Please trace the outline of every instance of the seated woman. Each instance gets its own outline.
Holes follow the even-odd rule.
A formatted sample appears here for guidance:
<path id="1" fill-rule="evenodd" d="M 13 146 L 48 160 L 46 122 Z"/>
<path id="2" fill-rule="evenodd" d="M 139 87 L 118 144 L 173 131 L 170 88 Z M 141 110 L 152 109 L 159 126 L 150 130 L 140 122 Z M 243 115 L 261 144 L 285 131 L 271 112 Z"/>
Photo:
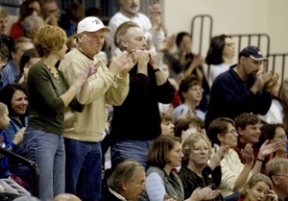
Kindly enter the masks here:
<path id="1" fill-rule="evenodd" d="M 169 198 L 177 197 L 178 200 L 184 200 L 184 192 L 182 183 L 180 179 L 177 174 L 172 171 L 175 167 L 180 166 L 182 160 L 183 154 L 181 150 L 181 143 L 180 138 L 168 135 L 160 135 L 154 142 L 148 154 L 147 162 L 150 166 L 146 173 L 147 177 L 146 182 L 146 191 L 148 195 L 150 201 L 162 201 L 165 194 L 167 194 Z M 195 190 L 192 194 L 186 201 L 190 201 L 201 200 L 205 198 L 207 200 L 213 199 L 219 194 L 217 190 L 212 190 L 209 186 L 201 189 L 199 188 Z"/>
<path id="2" fill-rule="evenodd" d="M 9 84 L 1 91 L 0 96 L 0 101 L 6 104 L 8 107 L 10 122 L 7 129 L 5 129 L 6 134 L 8 142 L 12 142 L 15 137 L 19 135 L 23 136 L 27 126 L 28 122 L 27 111 L 28 105 L 27 94 L 25 89 L 18 84 Z M 14 175 L 19 176 L 23 181 L 19 184 L 28 189 L 32 194 L 34 185 L 33 182 L 34 179 L 32 170 L 28 167 L 17 161 L 10 159 L 9 162 L 10 168 L 10 172 Z M 13 151 L 20 155 L 24 155 L 23 153 L 24 149 L 21 142 L 18 146 L 13 149 Z M 28 187 L 27 182 L 29 185 Z"/>
<path id="3" fill-rule="evenodd" d="M 261 133 L 259 141 L 259 144 L 256 144 L 256 146 L 260 147 L 260 144 L 261 145 L 268 139 L 270 144 L 271 143 L 278 142 L 279 148 L 279 149 L 269 156 L 269 159 L 276 158 L 285 158 L 287 157 L 286 150 L 286 144 L 287 138 L 284 127 L 282 124 L 266 124 L 261 127 Z"/>
<path id="4" fill-rule="evenodd" d="M 213 83 L 217 76 L 222 73 L 228 70 L 231 65 L 233 64 L 233 60 L 235 53 L 235 45 L 231 37 L 223 34 L 221 34 L 221 35 L 213 37 L 210 44 L 205 60 L 208 65 L 214 65 L 210 70 L 210 78 L 212 82 Z"/>
<path id="5" fill-rule="evenodd" d="M 172 118 L 169 114 L 165 113 L 161 113 L 160 116 L 161 121 L 160 125 L 161 129 L 161 135 L 174 135 L 174 126 L 172 119 Z"/>
<path id="6" fill-rule="evenodd" d="M 30 193 L 17 183 L 12 177 L 10 170 L 9 162 L 9 158 L 6 156 L 1 155 L 0 160 L 0 185 L 4 188 L 4 192 L 10 194 L 15 194 L 19 196 L 24 195 L 30 195 Z M 24 133 L 17 133 L 12 141 L 8 141 L 7 138 L 5 130 L 8 126 L 10 121 L 9 116 L 8 108 L 4 103 L 0 102 L 0 131 L 1 147 L 2 149 L 6 149 L 10 151 L 14 151 L 15 148 L 22 142 L 23 134 Z M 3 200 L 5 199 L 0 199 Z"/>
<path id="7" fill-rule="evenodd" d="M 202 188 L 210 185 L 212 189 L 217 189 L 221 182 L 221 175 L 222 175 L 221 171 L 220 162 L 223 157 L 226 147 L 222 147 L 218 149 L 216 154 L 211 158 L 209 165 L 207 165 L 208 160 L 211 154 L 211 144 L 209 140 L 208 140 L 206 136 L 200 133 L 196 133 L 189 136 L 183 143 L 182 148 L 184 156 L 181 169 L 178 174 L 184 186 L 185 198 L 189 198 L 192 193 L 196 188 L 200 187 Z M 220 200 L 224 200 L 220 193 L 214 200 L 216 201 Z M 210 177 L 211 174 L 212 180 Z"/>
<path id="8" fill-rule="evenodd" d="M 24 133 L 26 127 L 28 122 L 28 118 L 26 113 L 27 111 L 28 105 L 27 94 L 25 89 L 23 88 L 18 84 L 9 84 L 1 91 L 0 100 L 1 102 L 5 103 L 8 107 L 10 122 L 8 128 L 4 131 L 6 132 L 8 141 L 12 141 L 14 138 L 17 132 L 21 132 Z M 17 154 L 21 154 L 23 150 L 22 146 L 20 146 L 17 150 Z"/>
<path id="9" fill-rule="evenodd" d="M 242 151 L 242 156 L 245 162 L 242 164 L 238 154 L 233 148 L 237 146 L 237 140 L 238 134 L 235 128 L 233 119 L 221 117 L 214 120 L 210 123 L 208 130 L 208 135 L 210 139 L 213 144 L 217 144 L 221 146 L 228 146 L 229 148 L 225 156 L 220 163 L 222 172 L 221 185 L 220 183 L 219 189 L 224 197 L 231 195 L 236 192 L 239 192 L 250 176 L 260 171 L 263 160 L 261 159 L 260 155 L 264 157 L 274 152 L 274 146 L 268 145 L 265 143 L 260 147 L 257 160 L 254 160 L 254 157 L 252 145 L 248 143 Z"/>
<path id="10" fill-rule="evenodd" d="M 273 190 L 273 186 L 272 182 L 269 177 L 263 174 L 259 173 L 257 173 L 252 176 L 245 185 L 238 200 L 239 201 L 278 201 L 278 197 L 276 193 Z"/>
<path id="11" fill-rule="evenodd" d="M 187 114 L 187 116 L 196 116 L 203 120 L 204 122 L 205 118 L 205 113 L 201 110 L 196 108 L 201 102 L 203 90 L 201 86 L 201 82 L 198 78 L 193 75 L 191 75 L 186 77 L 181 81 L 180 86 L 178 92 L 178 96 L 180 97 L 182 104 L 176 107 L 173 112 L 174 116 L 174 120 L 175 122 L 179 120 L 179 117 L 181 117 L 181 114 Z"/>
<path id="12" fill-rule="evenodd" d="M 273 143 L 277 142 L 278 148 L 275 152 L 271 154 L 266 156 L 262 164 L 261 171 L 263 174 L 265 171 L 265 167 L 267 162 L 272 159 L 275 158 L 287 158 L 286 147 L 287 137 L 285 133 L 284 126 L 281 124 L 264 124 L 261 128 L 261 134 L 259 140 L 259 142 L 255 144 L 255 147 L 259 149 L 260 149 L 261 145 L 267 140 L 269 141 L 269 144 L 273 144 Z"/>

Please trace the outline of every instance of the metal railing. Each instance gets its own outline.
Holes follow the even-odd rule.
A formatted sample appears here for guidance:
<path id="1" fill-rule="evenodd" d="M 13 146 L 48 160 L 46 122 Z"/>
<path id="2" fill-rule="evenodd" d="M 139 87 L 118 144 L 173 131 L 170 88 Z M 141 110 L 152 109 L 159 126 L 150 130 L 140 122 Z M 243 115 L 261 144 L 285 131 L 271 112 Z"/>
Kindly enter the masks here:
<path id="1" fill-rule="evenodd" d="M 10 158 L 10 159 L 14 159 L 16 161 L 20 162 L 24 165 L 32 169 L 33 169 L 34 173 L 34 187 L 33 192 L 34 196 L 39 197 L 39 171 L 38 166 L 34 162 L 27 159 L 11 151 L 9 151 L 5 149 L 0 147 L 0 154 L 4 155 Z"/>
<path id="2" fill-rule="evenodd" d="M 283 82 L 286 77 L 288 77 L 288 69 L 287 71 L 285 67 L 288 65 L 287 63 L 288 59 L 288 53 L 280 53 L 276 54 L 270 54 L 268 55 L 269 61 L 267 66 L 267 70 L 270 71 L 274 72 L 279 74 L 280 78 L 280 83 L 284 83 Z M 279 66 L 281 66 L 281 68 L 275 68 Z"/>
<path id="3" fill-rule="evenodd" d="M 278 73 L 280 76 L 280 85 L 283 81 L 288 75 L 288 70 L 284 70 L 288 59 L 288 53 L 279 53 L 275 54 L 270 52 L 270 47 L 271 41 L 269 35 L 264 33 L 242 34 L 234 34 L 224 33 L 230 36 L 235 43 L 235 52 L 234 63 L 238 62 L 238 56 L 240 51 L 244 48 L 251 45 L 257 46 L 265 56 L 269 59 L 266 70 Z M 199 54 L 203 57 L 205 57 L 210 44 L 212 38 L 213 26 L 213 20 L 211 16 L 206 14 L 201 15 L 197 15 L 192 18 L 191 27 L 191 36 L 193 43 L 193 48 Z M 209 77 L 210 67 L 208 64 L 206 72 L 208 72 L 205 74 Z"/>
<path id="4" fill-rule="evenodd" d="M 232 36 L 231 37 L 235 43 L 235 55 L 239 55 L 240 51 L 244 48 L 251 45 L 256 46 L 260 49 L 263 55 L 267 55 L 265 56 L 268 57 L 270 49 L 270 38 L 267 34 L 263 33 L 256 33 L 254 34 L 226 34 L 230 36 Z"/>
<path id="5" fill-rule="evenodd" d="M 210 44 L 210 41 L 212 37 L 213 21 L 212 17 L 210 15 L 206 15 L 197 15 L 194 17 L 193 17 L 191 25 L 191 37 L 193 42 L 193 46 L 195 45 L 197 46 L 198 44 L 198 54 L 203 55 L 203 47 L 205 40 L 204 42 L 204 37 L 206 37 L 206 43 L 208 40 L 208 44 Z M 199 40 L 195 40 L 195 38 L 198 34 L 199 36 Z M 206 28 L 205 23 L 206 22 L 210 23 L 209 24 Z M 195 23 L 199 23 L 199 27 L 195 28 L 197 24 Z M 204 52 L 205 54 L 207 53 L 205 52 Z M 207 29 L 209 30 L 206 30 Z"/>

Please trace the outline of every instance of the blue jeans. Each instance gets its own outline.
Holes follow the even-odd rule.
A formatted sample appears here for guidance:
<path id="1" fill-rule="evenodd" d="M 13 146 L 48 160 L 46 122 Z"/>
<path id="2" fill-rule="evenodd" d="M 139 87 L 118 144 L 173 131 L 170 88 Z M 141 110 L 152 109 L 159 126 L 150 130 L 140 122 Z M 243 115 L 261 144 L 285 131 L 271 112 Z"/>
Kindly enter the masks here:
<path id="1" fill-rule="evenodd" d="M 39 169 L 40 174 L 39 193 L 39 197 L 41 201 L 51 201 L 57 194 L 64 193 L 65 183 L 65 156 L 64 141 L 63 136 L 61 136 L 43 131 L 34 129 L 29 126 L 24 133 L 23 142 L 24 152 L 29 160 L 34 161 L 37 165 Z"/>
<path id="2" fill-rule="evenodd" d="M 66 159 L 66 192 L 74 194 L 86 201 L 97 201 L 101 198 L 102 175 L 102 155 L 101 146 L 100 142 L 84 142 L 65 138 Z"/>
<path id="3" fill-rule="evenodd" d="M 124 160 L 128 159 L 137 161 L 143 165 L 145 168 L 147 165 L 147 155 L 150 148 L 152 146 L 153 140 L 120 140 L 111 146 L 111 148 L 112 168 L 115 169 L 118 164 Z"/>

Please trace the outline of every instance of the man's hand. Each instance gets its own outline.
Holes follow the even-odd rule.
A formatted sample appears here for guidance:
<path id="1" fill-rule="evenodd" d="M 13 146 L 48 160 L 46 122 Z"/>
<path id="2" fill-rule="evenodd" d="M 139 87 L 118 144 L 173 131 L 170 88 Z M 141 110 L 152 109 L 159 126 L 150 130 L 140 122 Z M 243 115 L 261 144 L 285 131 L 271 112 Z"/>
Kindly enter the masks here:
<path id="1" fill-rule="evenodd" d="M 249 143 L 245 145 L 244 150 L 241 150 L 242 157 L 245 159 L 246 163 L 252 166 L 254 162 L 254 157 L 252 145 Z"/>
<path id="2" fill-rule="evenodd" d="M 272 79 L 272 74 L 270 73 L 262 73 L 258 75 L 256 80 L 253 86 L 251 87 L 251 91 L 255 94 L 259 91 L 263 89 L 264 87 L 268 82 L 268 81 Z"/>
<path id="3" fill-rule="evenodd" d="M 158 67 L 158 60 L 157 53 L 154 51 L 151 50 L 147 53 L 149 53 L 149 63 L 152 65 L 153 69 L 157 69 Z"/>
<path id="4" fill-rule="evenodd" d="M 90 76 L 96 73 L 98 69 L 102 62 L 100 61 L 95 64 L 93 62 L 89 63 L 88 64 L 79 74 L 76 81 L 78 87 L 82 87 L 87 80 L 88 80 Z"/>
<path id="5" fill-rule="evenodd" d="M 263 159 L 267 156 L 273 153 L 279 149 L 279 142 L 269 143 L 269 140 L 266 140 L 261 146 L 259 150 L 258 157 L 259 159 Z"/>
<path id="6" fill-rule="evenodd" d="M 130 57 L 127 51 L 124 51 L 120 53 L 120 54 L 115 57 L 113 57 L 109 67 L 109 71 L 115 76 L 119 74 L 122 70 L 124 66 L 125 68 L 126 63 L 129 62 L 129 57 Z"/>
<path id="7" fill-rule="evenodd" d="M 128 55 L 128 59 L 125 65 L 122 67 L 120 75 L 121 75 L 125 77 L 127 74 L 128 76 L 129 71 L 135 66 L 137 62 L 136 56 L 133 51 L 132 53 Z"/>
<path id="8" fill-rule="evenodd" d="M 137 73 L 141 73 L 147 75 L 148 75 L 148 65 L 147 65 L 149 61 L 149 52 L 145 50 L 144 51 L 140 50 L 136 50 L 134 54 L 136 61 L 137 59 L 138 64 Z"/>

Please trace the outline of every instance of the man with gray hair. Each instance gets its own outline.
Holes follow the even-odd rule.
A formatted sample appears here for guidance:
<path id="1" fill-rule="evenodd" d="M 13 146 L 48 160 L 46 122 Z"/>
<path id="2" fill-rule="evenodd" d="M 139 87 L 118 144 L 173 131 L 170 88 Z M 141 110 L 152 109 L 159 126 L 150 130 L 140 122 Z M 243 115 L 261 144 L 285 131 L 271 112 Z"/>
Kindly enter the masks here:
<path id="1" fill-rule="evenodd" d="M 146 160 L 148 151 L 154 139 L 161 134 L 160 121 L 160 114 L 158 104 L 158 102 L 168 104 L 173 100 L 175 90 L 163 72 L 158 66 L 157 60 L 157 56 L 155 52 L 146 50 L 147 44 L 144 33 L 138 25 L 129 21 L 120 25 L 117 29 L 115 35 L 115 40 L 120 50 L 125 52 L 126 51 L 134 56 L 134 68 L 129 72 L 130 76 L 130 89 L 127 97 L 121 106 L 114 106 L 114 111 L 112 120 L 111 141 L 112 168 L 114 169 L 120 162 L 126 159 L 132 159 L 138 161 L 146 168 Z"/>
<path id="2" fill-rule="evenodd" d="M 270 160 L 266 165 L 266 174 L 272 181 L 273 185 L 273 189 L 278 196 L 281 201 L 287 200 L 288 192 L 288 187 L 287 189 L 288 183 L 288 173 L 287 175 L 288 169 L 288 159 L 286 158 L 277 158 Z"/>
<path id="3" fill-rule="evenodd" d="M 108 189 L 105 189 L 105 190 L 102 197 L 101 197 L 100 201 L 108 201 L 132 200 L 136 200 L 144 193 L 146 189 L 146 185 L 145 183 L 146 179 L 145 170 L 143 166 L 139 163 L 135 161 L 131 160 L 125 160 L 118 165 L 111 175 L 108 180 Z"/>
<path id="4" fill-rule="evenodd" d="M 83 68 L 88 65 L 93 63 L 97 67 L 97 72 L 89 78 L 87 89 L 90 95 L 87 103 L 82 113 L 74 113 L 70 121 L 65 120 L 66 126 L 64 135 L 65 139 L 66 159 L 66 192 L 74 194 L 86 201 L 98 201 L 101 193 L 102 154 L 100 141 L 101 142 L 107 120 L 106 103 L 113 105 L 121 105 L 127 96 L 129 89 L 129 71 L 133 66 L 129 64 L 132 59 L 128 53 L 124 52 L 112 59 L 109 68 L 103 63 L 95 57 L 101 50 L 104 44 L 104 35 L 111 30 L 103 24 L 102 21 L 95 17 L 86 17 L 78 23 L 77 32 L 77 47 L 68 52 L 60 63 L 59 68 L 63 73 L 69 84 L 73 83 Z"/>
<path id="5" fill-rule="evenodd" d="M 108 180 L 108 187 L 104 191 L 100 200 L 98 201 L 113 201 L 134 200 L 148 200 L 147 194 L 145 194 L 146 188 L 146 176 L 144 167 L 138 162 L 133 160 L 124 160 L 119 164 L 110 176 Z M 176 197 L 168 199 L 168 195 L 166 193 L 163 198 L 163 201 L 177 201 Z"/>
<path id="6" fill-rule="evenodd" d="M 24 35 L 29 38 L 33 40 L 39 28 L 45 24 L 43 18 L 39 16 L 36 15 L 32 15 L 25 18 L 21 25 Z"/>

